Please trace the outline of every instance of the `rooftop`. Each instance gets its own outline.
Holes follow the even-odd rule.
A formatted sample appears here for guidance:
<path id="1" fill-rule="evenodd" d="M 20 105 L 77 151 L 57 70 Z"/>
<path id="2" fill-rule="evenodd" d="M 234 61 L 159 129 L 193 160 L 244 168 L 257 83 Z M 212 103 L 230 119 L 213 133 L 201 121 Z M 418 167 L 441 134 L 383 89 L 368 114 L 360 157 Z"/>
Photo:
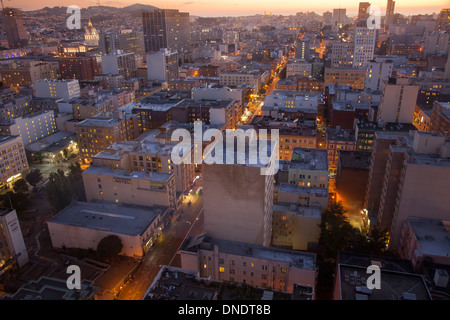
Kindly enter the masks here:
<path id="1" fill-rule="evenodd" d="M 430 300 L 431 296 L 425 283 L 423 276 L 414 273 L 413 266 L 409 260 L 384 257 L 344 252 L 340 252 L 338 259 L 338 270 L 340 283 L 337 284 L 340 290 L 342 300 Z M 366 285 L 368 277 L 367 268 L 372 265 L 376 265 L 380 267 L 381 273 L 380 277 L 381 285 L 381 289 L 368 289 Z"/>
<path id="2" fill-rule="evenodd" d="M 47 221 L 53 223 L 74 226 L 84 228 L 106 231 L 134 236 L 142 234 L 158 215 L 163 214 L 167 209 L 167 207 L 161 207 L 157 206 L 149 207 L 127 205 L 119 204 L 119 205 L 102 202 L 74 202 Z"/>
<path id="3" fill-rule="evenodd" d="M 443 256 L 450 257 L 450 222 L 444 224 L 443 220 L 419 218 L 410 218 L 406 221 L 411 227 L 414 233 L 422 251 L 422 253 L 426 255 Z"/>
<path id="4" fill-rule="evenodd" d="M 273 211 L 276 212 L 286 212 L 293 213 L 298 216 L 308 217 L 313 218 L 321 219 L 322 215 L 322 208 L 320 207 L 308 206 L 309 207 L 304 206 L 300 206 L 294 205 L 290 203 L 276 203 L 278 204 L 273 204 Z"/>
<path id="5" fill-rule="evenodd" d="M 104 167 L 91 165 L 82 173 L 85 174 L 104 175 L 109 176 L 125 178 L 132 179 L 143 179 L 151 181 L 160 182 L 164 182 L 170 179 L 170 177 L 175 174 L 152 172 L 137 171 L 133 171 L 126 169 L 113 169 L 109 167 Z"/>
<path id="6" fill-rule="evenodd" d="M 8 142 L 18 138 L 19 137 L 21 136 L 15 135 L 0 135 L 0 144 Z"/>
<path id="7" fill-rule="evenodd" d="M 289 263 L 291 267 L 313 270 L 316 268 L 316 254 L 304 251 L 280 249 L 278 248 L 264 246 L 224 240 L 218 239 L 212 239 L 204 234 L 199 235 L 199 236 L 186 238 L 179 250 L 196 252 L 198 250 L 213 250 L 216 244 L 219 248 L 219 252 L 248 257 L 252 257 L 260 259 L 274 260 L 276 261 Z"/>
<path id="8" fill-rule="evenodd" d="M 296 169 L 317 170 L 328 170 L 328 150 L 324 149 L 307 148 L 295 147 L 293 150 L 292 160 L 290 164 L 290 168 Z"/>

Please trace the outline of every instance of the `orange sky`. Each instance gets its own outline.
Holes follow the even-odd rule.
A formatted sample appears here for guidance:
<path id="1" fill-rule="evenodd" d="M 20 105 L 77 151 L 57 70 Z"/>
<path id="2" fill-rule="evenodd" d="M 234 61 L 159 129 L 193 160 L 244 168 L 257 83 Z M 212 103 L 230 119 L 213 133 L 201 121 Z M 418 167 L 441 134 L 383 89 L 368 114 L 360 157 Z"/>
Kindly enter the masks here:
<path id="1" fill-rule="evenodd" d="M 188 12 L 192 15 L 211 16 L 250 15 L 267 12 L 286 15 L 301 11 L 313 11 L 320 14 L 324 11 L 332 11 L 333 8 L 346 8 L 349 16 L 356 15 L 359 1 L 351 0 L 316 0 L 312 1 L 290 0 L 154 0 L 150 1 L 146 0 L 100 0 L 101 5 L 121 7 L 136 3 L 149 4 L 161 8 L 180 9 L 178 10 Z M 422 0 L 396 0 L 395 11 L 407 15 L 411 14 L 439 12 L 443 8 L 450 7 L 448 0 L 429 0 L 425 2 Z M 32 10 L 41 8 L 47 6 L 62 6 L 77 5 L 81 7 L 85 7 L 96 5 L 97 0 L 40 0 L 36 1 L 26 0 L 3 0 L 6 5 L 10 5 L 27 10 Z M 364 0 L 380 7 L 382 14 L 385 10 L 387 0 L 377 1 Z"/>

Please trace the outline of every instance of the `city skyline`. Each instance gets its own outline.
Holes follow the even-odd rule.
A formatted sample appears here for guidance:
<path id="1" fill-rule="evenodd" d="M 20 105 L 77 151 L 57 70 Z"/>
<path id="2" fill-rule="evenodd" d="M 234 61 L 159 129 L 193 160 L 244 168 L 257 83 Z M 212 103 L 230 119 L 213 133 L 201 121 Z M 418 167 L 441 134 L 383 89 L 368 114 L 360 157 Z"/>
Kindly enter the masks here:
<path id="1" fill-rule="evenodd" d="M 79 0 L 72 4 L 77 5 L 83 8 L 100 5 L 120 8 L 132 5 L 137 3 L 141 4 L 150 5 L 163 9 L 177 8 L 181 11 L 189 12 L 193 16 L 213 17 L 220 16 L 243 16 L 261 14 L 293 15 L 297 12 L 315 12 L 319 14 L 330 11 L 334 8 L 347 8 L 347 15 L 354 16 L 358 15 L 358 9 L 359 1 L 346 0 L 338 1 L 331 8 L 327 0 L 320 0 L 310 4 L 300 4 L 292 0 L 277 1 L 276 6 L 272 1 L 266 0 L 259 1 L 255 0 L 247 0 L 243 2 L 236 2 L 226 3 L 216 1 L 212 2 L 196 1 L 163 1 L 159 0 L 151 1 L 123 0 L 118 1 L 114 0 L 103 1 L 85 0 Z M 444 0 L 436 0 L 428 1 L 426 8 L 421 1 L 415 0 L 411 1 L 402 0 L 396 1 L 395 12 L 407 15 L 418 14 L 428 14 L 437 13 L 449 4 Z M 14 3 L 14 7 L 27 11 L 38 10 L 45 7 L 66 6 L 70 5 L 59 0 L 49 0 L 37 2 L 32 2 L 28 0 L 19 0 Z M 383 16 L 386 8 L 386 2 L 378 0 L 370 3 L 379 6 Z"/>

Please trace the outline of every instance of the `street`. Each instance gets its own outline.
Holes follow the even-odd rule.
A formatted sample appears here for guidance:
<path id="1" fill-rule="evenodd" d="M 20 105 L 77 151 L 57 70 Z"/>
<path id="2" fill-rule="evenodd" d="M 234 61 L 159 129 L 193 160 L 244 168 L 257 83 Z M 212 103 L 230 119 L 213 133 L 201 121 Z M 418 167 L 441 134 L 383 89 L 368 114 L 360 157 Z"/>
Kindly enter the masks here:
<path id="1" fill-rule="evenodd" d="M 118 296 L 118 300 L 141 300 L 150 285 L 163 265 L 173 265 L 178 266 L 179 262 L 177 258 L 177 253 L 182 243 L 188 235 L 196 235 L 202 233 L 204 229 L 203 220 L 203 201 L 201 193 L 197 196 L 194 194 L 187 197 L 175 214 L 171 222 L 166 228 L 150 250 L 143 259 L 135 275 L 133 280 L 129 282 L 123 287 Z M 191 200 L 191 205 L 187 204 Z"/>

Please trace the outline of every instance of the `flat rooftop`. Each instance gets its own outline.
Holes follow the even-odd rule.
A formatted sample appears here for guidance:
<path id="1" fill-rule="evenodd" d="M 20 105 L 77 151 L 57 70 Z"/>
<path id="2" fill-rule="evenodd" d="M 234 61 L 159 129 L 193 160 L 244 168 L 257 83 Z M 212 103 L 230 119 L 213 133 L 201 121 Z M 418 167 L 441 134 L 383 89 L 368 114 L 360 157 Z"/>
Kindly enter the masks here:
<path id="1" fill-rule="evenodd" d="M 113 169 L 109 167 L 104 167 L 91 165 L 82 173 L 85 174 L 104 175 L 109 176 L 125 178 L 134 179 L 143 179 L 151 181 L 160 182 L 164 182 L 170 179 L 174 174 L 154 172 L 134 171 L 126 169 Z"/>
<path id="2" fill-rule="evenodd" d="M 430 255 L 439 256 L 443 256 L 447 257 L 450 256 L 450 221 L 446 226 L 442 220 L 435 219 L 415 218 L 409 218 L 407 221 L 411 227 L 414 233 L 419 244 L 423 254 Z"/>
<path id="3" fill-rule="evenodd" d="M 207 108 L 220 109 L 227 108 L 233 101 L 237 101 L 238 100 L 228 99 L 217 100 L 197 99 L 184 99 L 175 105 L 174 107 L 178 108 L 197 107 L 203 107 Z"/>
<path id="4" fill-rule="evenodd" d="M 167 209 L 167 207 L 157 206 L 149 207 L 125 205 L 121 204 L 113 204 L 102 202 L 75 202 L 64 209 L 48 220 L 48 222 L 53 223 L 111 232 L 120 234 L 124 234 L 134 236 L 141 235 L 159 214 L 163 214 Z"/>
<path id="5" fill-rule="evenodd" d="M 301 194 L 315 194 L 323 197 L 327 197 L 328 195 L 328 190 L 327 188 L 307 187 L 303 187 L 296 185 L 295 185 L 288 183 L 282 183 L 274 188 L 278 188 L 279 193 L 280 192 L 292 193 Z"/>
<path id="6" fill-rule="evenodd" d="M 190 237 L 185 240 L 180 249 L 180 250 L 187 251 L 207 250 L 212 251 L 217 244 L 220 252 L 241 256 L 285 262 L 289 263 L 291 267 L 314 270 L 316 267 L 316 254 L 304 251 L 290 250 L 244 243 L 218 239 L 212 239 L 204 234 L 194 237 Z"/>
<path id="7" fill-rule="evenodd" d="M 318 170 L 323 170 L 328 171 L 328 150 L 324 149 L 307 148 L 295 147 L 293 150 L 292 160 L 289 167 L 295 169 Z"/>
<path id="8" fill-rule="evenodd" d="M 278 204 L 273 204 L 273 212 L 287 212 L 292 213 L 298 216 L 308 217 L 313 218 L 321 219 L 322 215 L 322 208 L 318 207 L 311 206 L 305 207 L 307 206 L 301 206 L 293 205 L 289 203 L 276 203 Z"/>
<path id="9" fill-rule="evenodd" d="M 0 144 L 8 142 L 13 140 L 21 136 L 15 135 L 0 135 Z"/>
<path id="10" fill-rule="evenodd" d="M 348 130 L 333 128 L 327 128 L 326 131 L 326 135 L 327 141 L 342 141 L 351 142 L 355 141 L 356 143 L 356 139 L 354 134 L 352 130 Z"/>
<path id="11" fill-rule="evenodd" d="M 431 298 L 429 291 L 422 276 L 414 273 L 414 268 L 409 260 L 345 252 L 340 252 L 338 258 L 338 268 L 340 283 L 339 283 L 342 300 L 430 300 Z M 371 276 L 367 272 L 367 268 L 371 265 L 379 265 L 381 272 L 380 278 L 381 282 L 381 288 L 371 290 L 367 288 L 367 278 Z"/>

